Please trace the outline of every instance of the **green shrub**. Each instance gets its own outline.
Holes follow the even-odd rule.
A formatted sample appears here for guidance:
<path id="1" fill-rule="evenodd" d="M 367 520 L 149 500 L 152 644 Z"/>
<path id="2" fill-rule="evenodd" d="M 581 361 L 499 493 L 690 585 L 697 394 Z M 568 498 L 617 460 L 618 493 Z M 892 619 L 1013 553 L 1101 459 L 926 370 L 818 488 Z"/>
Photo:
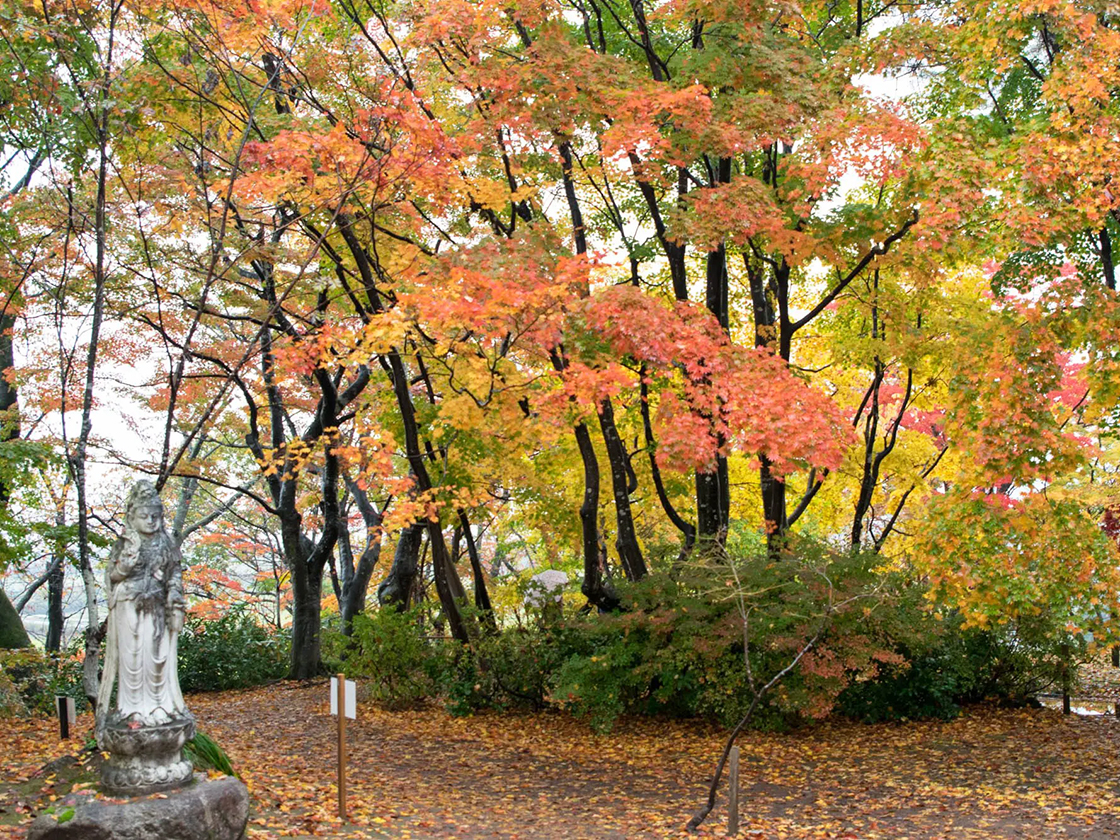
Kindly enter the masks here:
<path id="1" fill-rule="evenodd" d="M 439 695 L 453 714 L 468 714 L 483 708 L 554 707 L 566 709 L 605 731 L 623 714 L 705 717 L 731 727 L 750 710 L 757 690 L 802 652 L 796 667 L 753 709 L 752 727 L 779 729 L 838 710 L 861 720 L 951 718 L 963 703 L 987 699 L 1020 703 L 1056 681 L 1061 669 L 1052 639 L 1061 636 L 1042 621 L 984 631 L 962 629 L 959 617 L 940 617 L 930 609 L 924 587 L 881 569 L 879 555 L 832 551 L 821 544 L 800 540 L 781 556 L 730 558 L 724 552 L 697 557 L 671 574 L 653 575 L 635 585 L 618 584 L 623 607 L 614 615 L 533 616 L 492 634 L 482 632 L 467 645 L 454 642 L 428 643 L 418 630 L 423 613 L 382 610 L 355 619 L 353 639 L 325 643 L 324 654 L 347 658 L 344 670 L 364 678 L 372 697 L 396 709 Z"/>
<path id="2" fill-rule="evenodd" d="M 553 683 L 559 670 L 569 658 L 588 647 L 585 626 L 580 622 L 565 623 L 557 621 L 553 624 L 535 623 L 529 626 L 510 627 L 494 634 L 482 635 L 469 647 L 454 643 L 445 644 L 434 664 L 438 670 L 433 676 L 451 714 L 468 714 L 483 708 L 507 709 L 512 708 L 542 709 L 550 705 Z"/>
<path id="3" fill-rule="evenodd" d="M 964 642 L 970 666 L 967 680 L 962 683 L 961 702 L 995 701 L 1010 705 L 1020 705 L 1032 701 L 1038 694 L 1053 690 L 1060 685 L 1063 669 L 1062 640 L 1067 638 L 1063 628 L 1056 626 L 1047 616 L 1020 619 L 989 630 L 970 630 L 964 632 Z M 1069 651 L 1070 666 L 1076 675 L 1076 664 L 1089 656 L 1082 638 Z"/>
<path id="4" fill-rule="evenodd" d="M 80 712 L 89 706 L 81 686 L 82 674 L 81 663 L 72 651 L 52 655 L 35 648 L 0 650 L 0 716 L 57 715 L 55 696 L 74 697 L 76 709 Z"/>
<path id="5" fill-rule="evenodd" d="M 887 720 L 931 718 L 950 719 L 958 714 L 963 703 L 992 701 L 1010 705 L 1023 705 L 1060 682 L 1062 662 L 1056 633 L 1041 620 L 1002 625 L 991 629 L 962 628 L 960 616 L 950 615 L 939 630 L 921 643 L 911 642 L 900 647 L 906 662 L 885 669 L 875 680 L 852 685 L 840 697 L 839 707 L 844 714 L 869 723 Z"/>
<path id="6" fill-rule="evenodd" d="M 706 588 L 662 577 L 623 589 L 625 611 L 611 616 L 591 616 L 580 623 L 568 623 L 566 654 L 555 670 L 551 686 L 551 700 L 587 721 L 598 731 L 608 730 L 619 716 L 626 714 L 712 717 L 726 724 L 736 722 L 750 704 L 742 658 L 742 628 L 731 603 L 712 599 Z"/>
<path id="7" fill-rule="evenodd" d="M 967 670 L 961 636 L 950 633 L 940 644 L 919 653 L 904 653 L 906 662 L 885 668 L 876 678 L 851 685 L 839 697 L 838 706 L 841 713 L 868 723 L 892 720 L 937 718 L 947 720 L 956 716 L 960 710 L 962 681 Z"/>
<path id="8" fill-rule="evenodd" d="M 261 626 L 249 614 L 234 610 L 215 620 L 203 620 L 189 616 L 179 639 L 178 655 L 180 684 L 184 692 L 222 690 L 260 685 L 282 678 L 288 672 L 290 641 L 286 633 Z"/>
<path id="9" fill-rule="evenodd" d="M 851 684 L 872 682 L 904 661 L 897 639 L 923 635 L 934 620 L 924 608 L 920 591 L 876 570 L 881 557 L 838 552 L 801 540 L 780 557 L 732 558 L 721 552 L 696 558 L 673 579 L 663 575 L 621 589 L 625 609 L 615 616 L 594 616 L 585 629 L 586 648 L 565 659 L 554 674 L 552 698 L 599 729 L 609 728 L 618 716 L 626 713 L 708 717 L 728 726 L 736 724 L 754 702 L 745 656 L 747 649 L 756 690 L 778 674 L 812 641 L 797 665 L 754 709 L 753 727 L 782 729 L 802 719 L 823 717 L 834 709 L 838 698 Z"/>
<path id="10" fill-rule="evenodd" d="M 609 731 L 619 717 L 627 711 L 634 711 L 635 701 L 640 698 L 648 683 L 646 677 L 634 666 L 638 664 L 638 646 L 621 643 L 613 645 L 606 645 L 593 655 L 575 655 L 566 660 L 556 676 L 553 697 L 554 701 L 586 721 L 598 732 Z"/>
<path id="11" fill-rule="evenodd" d="M 437 657 L 434 648 L 420 635 L 417 624 L 418 610 L 400 612 L 394 609 L 380 609 L 370 614 L 354 616 L 352 637 L 346 641 L 339 635 L 332 644 L 336 655 L 345 658 L 344 670 L 347 674 L 363 678 L 373 699 L 393 709 L 406 708 L 434 695 L 437 681 L 433 676 L 434 661 Z"/>
<path id="12" fill-rule="evenodd" d="M 500 706 L 528 706 L 539 710 L 547 705 L 556 673 L 563 663 L 582 642 L 580 635 L 561 623 L 552 625 L 542 624 L 531 627 L 510 628 L 503 632 L 480 640 L 477 646 L 477 656 L 484 678 L 491 687 L 491 692 Z"/>

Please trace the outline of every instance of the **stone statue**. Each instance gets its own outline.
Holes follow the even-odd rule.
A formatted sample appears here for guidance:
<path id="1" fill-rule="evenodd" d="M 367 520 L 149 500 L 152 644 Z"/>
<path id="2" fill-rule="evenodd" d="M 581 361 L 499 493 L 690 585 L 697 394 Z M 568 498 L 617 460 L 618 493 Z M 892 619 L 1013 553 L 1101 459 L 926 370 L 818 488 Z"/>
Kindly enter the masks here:
<path id="1" fill-rule="evenodd" d="M 142 479 L 131 488 L 126 505 L 124 531 L 110 553 L 106 584 L 109 608 L 104 666 L 97 702 L 97 733 L 99 746 L 111 754 L 102 771 L 102 786 L 113 793 L 141 794 L 178 787 L 192 779 L 193 766 L 182 758 L 182 745 L 195 734 L 194 721 L 183 700 L 177 675 L 177 641 L 185 617 L 180 552 L 164 529 L 162 504 L 153 483 Z M 111 705 L 114 683 L 117 687 L 115 704 Z"/>

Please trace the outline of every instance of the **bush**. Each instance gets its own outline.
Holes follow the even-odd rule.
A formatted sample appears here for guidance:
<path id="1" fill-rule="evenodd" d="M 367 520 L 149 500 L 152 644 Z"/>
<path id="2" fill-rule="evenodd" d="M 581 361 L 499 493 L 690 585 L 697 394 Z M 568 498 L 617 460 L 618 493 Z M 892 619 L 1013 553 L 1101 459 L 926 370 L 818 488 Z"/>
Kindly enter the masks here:
<path id="1" fill-rule="evenodd" d="M 259 625 L 249 614 L 234 610 L 215 620 L 203 620 L 189 616 L 179 639 L 178 651 L 180 684 L 184 692 L 222 690 L 260 685 L 282 678 L 288 672 L 290 641 L 285 633 Z"/>
<path id="2" fill-rule="evenodd" d="M 76 709 L 80 712 L 89 706 L 82 689 L 81 663 L 74 652 L 50 655 L 36 648 L 0 650 L 0 716 L 46 715 L 51 716 L 57 713 L 55 696 L 74 697 Z"/>
<path id="3" fill-rule="evenodd" d="M 582 626 L 553 625 L 519 626 L 477 639 L 472 649 L 456 643 L 446 643 L 434 663 L 438 671 L 434 676 L 451 714 L 468 714 L 483 708 L 507 709 L 516 707 L 541 709 L 549 705 L 555 674 L 576 649 L 586 645 L 581 640 Z"/>
<path id="4" fill-rule="evenodd" d="M 751 705 L 743 657 L 741 620 L 730 602 L 711 599 L 706 589 L 661 578 L 624 588 L 625 611 L 612 616 L 594 616 L 579 625 L 568 625 L 567 653 L 554 675 L 550 691 L 553 702 L 587 721 L 597 731 L 608 731 L 620 715 L 629 714 L 710 718 L 726 726 L 735 725 Z M 781 729 L 788 724 L 786 711 L 773 704 L 764 704 L 756 710 L 756 725 Z M 751 655 L 757 669 L 767 671 L 776 654 L 762 644 Z"/>
<path id="5" fill-rule="evenodd" d="M 366 678 L 372 697 L 393 708 L 409 706 L 429 697 L 441 696 L 453 714 L 520 706 L 564 708 L 605 731 L 623 714 L 706 717 L 729 727 L 739 722 L 755 701 L 744 657 L 746 640 L 756 690 L 803 652 L 798 664 L 753 710 L 752 727 L 779 729 L 838 710 L 863 721 L 955 717 L 963 703 L 991 699 L 1020 704 L 1058 679 L 1061 664 L 1052 641 L 1061 635 L 1043 621 L 988 630 L 964 630 L 958 616 L 940 616 L 929 608 L 926 588 L 880 568 L 879 555 L 838 552 L 802 539 L 780 558 L 767 556 L 732 559 L 722 552 L 697 557 L 672 575 L 654 575 L 635 585 L 618 584 L 623 609 L 611 615 L 525 615 L 526 620 L 491 634 L 483 632 L 468 645 L 455 642 L 428 643 L 418 631 L 423 611 L 382 610 L 355 619 L 353 638 L 335 646 L 338 655 L 348 657 L 346 671 Z"/>
<path id="6" fill-rule="evenodd" d="M 876 639 L 865 611 L 883 600 L 872 567 L 878 558 L 831 553 L 823 547 L 801 543 L 785 557 L 731 558 L 721 551 L 697 556 L 672 579 L 662 575 L 622 589 L 625 610 L 616 616 L 596 618 L 590 629 L 591 649 L 566 660 L 556 676 L 553 697 L 601 730 L 623 713 L 710 717 L 729 727 L 744 717 L 754 700 L 747 674 L 744 639 L 749 643 L 750 663 L 758 688 L 783 669 L 822 628 L 828 627 L 794 671 L 755 708 L 753 725 L 779 729 L 800 718 L 827 715 L 838 693 L 852 680 L 875 671 L 880 660 L 894 658 Z"/>
<path id="7" fill-rule="evenodd" d="M 929 606 L 925 588 L 878 568 L 879 556 L 829 552 L 825 547 L 802 541 L 778 561 L 763 557 L 737 562 L 722 556 L 684 570 L 676 582 L 660 576 L 623 589 L 624 612 L 611 616 L 598 616 L 583 625 L 581 644 L 569 642 L 552 678 L 552 700 L 601 729 L 609 728 L 619 715 L 632 713 L 708 717 L 727 727 L 738 722 L 753 702 L 744 659 L 743 636 L 746 627 L 756 686 L 780 671 L 823 625 L 826 629 L 793 670 L 754 711 L 753 727 L 782 728 L 808 718 L 820 718 L 836 710 L 865 721 L 954 717 L 963 703 L 990 700 L 1020 705 L 1059 680 L 1062 666 L 1055 640 L 1062 635 L 1042 619 L 988 630 L 963 629 L 959 616 L 939 617 Z"/>
<path id="8" fill-rule="evenodd" d="M 345 659 L 345 670 L 348 674 L 365 678 L 371 697 L 392 709 L 407 708 L 434 694 L 439 670 L 435 649 L 418 633 L 419 609 L 402 612 L 390 608 L 378 610 L 368 615 L 354 616 L 352 636 L 348 640 L 336 635 L 329 646 L 335 649 L 335 655 Z"/>
<path id="9" fill-rule="evenodd" d="M 937 633 L 931 634 L 924 643 L 901 645 L 906 662 L 887 669 L 876 680 L 851 686 L 841 696 L 839 706 L 843 713 L 868 723 L 888 720 L 930 718 L 950 719 L 958 714 L 962 704 L 985 701 L 1017 706 L 1032 702 L 1036 695 L 1054 687 L 1061 679 L 1062 661 L 1057 632 L 1040 619 L 1010 623 L 989 629 L 972 628 L 964 629 L 959 615 L 951 614 Z"/>
<path id="10" fill-rule="evenodd" d="M 438 691 L 453 714 L 465 714 L 484 708 L 559 706 L 589 721 L 597 730 L 609 729 L 622 713 L 712 717 L 727 725 L 739 721 L 751 703 L 743 660 L 743 626 L 735 598 L 728 598 L 727 569 L 718 564 L 699 564 L 674 578 L 661 575 L 631 586 L 620 586 L 625 608 L 615 615 L 529 616 L 526 623 L 474 639 L 470 647 L 450 642 L 432 648 L 420 640 L 413 626 L 419 615 L 384 611 L 357 619 L 347 670 L 370 677 L 373 696 L 390 705 L 408 705 Z M 759 674 L 775 673 L 794 652 L 807 629 L 804 616 L 819 608 L 822 596 L 809 579 L 798 579 L 808 566 L 792 560 L 776 563 L 764 558 L 737 565 L 735 572 L 746 589 L 777 593 L 760 605 L 752 631 L 752 663 Z M 780 697 L 756 710 L 756 725 L 782 727 L 799 714 L 826 709 L 853 674 L 870 671 L 893 656 L 841 622 L 832 638 L 820 644 L 813 667 L 792 676 Z M 855 573 L 832 565 L 849 587 L 862 586 L 870 579 L 868 558 L 862 558 Z"/>

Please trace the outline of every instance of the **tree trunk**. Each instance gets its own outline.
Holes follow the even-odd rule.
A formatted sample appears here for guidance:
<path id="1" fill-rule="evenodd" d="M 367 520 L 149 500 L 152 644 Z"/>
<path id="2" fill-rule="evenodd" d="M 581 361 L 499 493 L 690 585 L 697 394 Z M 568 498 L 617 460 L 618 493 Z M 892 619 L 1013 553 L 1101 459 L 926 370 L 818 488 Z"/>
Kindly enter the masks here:
<path id="1" fill-rule="evenodd" d="M 663 481 L 657 460 L 655 440 L 650 414 L 648 389 L 645 366 L 643 365 L 640 374 L 640 407 L 645 437 L 647 455 L 655 489 L 663 510 L 675 526 L 681 531 L 683 538 L 682 545 L 674 569 L 678 568 L 687 559 L 695 543 L 696 535 L 696 527 L 682 518 L 672 503 Z"/>
<path id="2" fill-rule="evenodd" d="M 715 541 L 722 544 L 726 538 L 729 525 L 730 493 L 727 459 L 716 451 L 716 470 L 712 472 L 697 472 L 695 479 L 698 535 L 702 541 Z M 729 330 L 729 290 L 726 248 L 722 243 L 706 254 L 705 269 L 705 306 L 717 319 L 726 334 Z M 713 186 L 730 183 L 731 178 L 731 158 L 721 158 L 718 163 Z M 716 442 L 717 451 L 721 449 L 726 442 L 721 436 Z"/>
<path id="3" fill-rule="evenodd" d="M 290 679 L 304 680 L 316 678 L 321 673 L 321 622 L 322 568 L 315 574 L 305 568 L 301 572 L 292 574 L 294 607 L 293 615 L 291 663 L 289 674 Z"/>
<path id="4" fill-rule="evenodd" d="M 728 526 L 729 503 L 726 459 L 720 457 L 717 462 L 717 471 L 704 473 L 698 471 L 695 478 L 697 505 L 697 526 L 699 538 L 702 542 L 722 544 L 725 539 Z"/>
<path id="5" fill-rule="evenodd" d="M 82 571 L 87 601 L 87 622 L 85 659 L 83 669 L 83 688 L 96 712 L 96 699 L 99 693 L 99 664 L 101 643 L 104 633 L 100 623 L 96 597 L 96 582 L 93 571 L 89 542 L 89 508 L 86 493 L 86 453 L 92 430 L 92 415 L 96 365 L 98 361 L 99 339 L 104 313 L 107 284 L 107 195 L 109 171 L 109 114 L 116 20 L 121 7 L 113 4 L 107 26 L 105 60 L 97 104 L 96 125 L 98 160 L 94 214 L 94 229 L 93 300 L 82 402 L 80 431 L 76 446 L 72 451 L 67 444 L 68 466 L 76 488 L 79 564 Z"/>
<path id="6" fill-rule="evenodd" d="M 584 498 L 579 511 L 583 538 L 584 574 L 581 591 L 591 604 L 603 612 L 615 609 L 619 604 L 619 598 L 605 579 L 605 550 L 601 549 L 597 522 L 600 478 L 598 463 L 589 431 L 583 422 L 575 427 L 574 431 L 584 470 Z"/>
<path id="7" fill-rule="evenodd" d="M 0 317 L 0 440 L 5 442 L 18 439 L 20 435 L 20 420 L 18 410 L 18 396 L 16 388 L 8 379 L 8 374 L 14 370 L 15 364 L 12 332 L 15 322 L 14 314 L 7 313 Z M 7 506 L 11 491 L 5 483 L 0 480 L 0 505 Z"/>
<path id="8" fill-rule="evenodd" d="M 453 635 L 460 642 L 469 642 L 470 635 L 467 630 L 467 621 L 462 613 L 462 606 L 466 596 L 464 588 L 456 570 L 450 559 L 439 522 L 426 523 L 432 550 L 434 578 L 443 610 Z M 432 484 L 420 445 L 419 430 L 411 394 L 407 370 L 399 352 L 395 348 L 387 356 L 391 382 L 397 402 L 405 438 L 405 451 L 415 482 L 416 490 L 421 493 L 431 490 Z"/>
<path id="9" fill-rule="evenodd" d="M 1115 262 L 1111 236 L 1108 227 L 1107 217 L 1105 224 L 1099 232 L 1098 240 L 1101 258 L 1103 275 L 1106 287 L 1111 291 L 1115 291 L 1117 286 Z"/>
<path id="10" fill-rule="evenodd" d="M 770 460 L 764 456 L 760 456 L 760 485 L 763 507 L 763 511 L 767 532 L 768 548 L 772 554 L 778 552 L 784 544 L 787 527 L 786 485 L 785 480 L 774 475 Z"/>
<path id="11" fill-rule="evenodd" d="M 491 603 L 478 549 L 469 519 L 465 511 L 460 510 L 459 515 L 462 533 L 466 543 L 468 556 L 472 570 L 475 600 L 475 606 L 491 631 L 496 631 L 497 627 Z"/>
<path id="12" fill-rule="evenodd" d="M 377 592 L 378 603 L 383 607 L 391 606 L 401 611 L 408 609 L 411 595 L 418 570 L 420 544 L 423 526 L 418 524 L 414 524 L 401 530 L 396 547 L 391 568 L 379 586 Z"/>
<path id="13" fill-rule="evenodd" d="M 370 578 L 380 558 L 382 539 L 380 530 L 383 519 L 383 511 L 379 511 L 370 503 L 367 493 L 347 476 L 346 485 L 358 508 L 366 528 L 366 545 L 355 564 L 353 560 L 353 548 L 346 516 L 340 517 L 340 559 L 344 570 L 340 610 L 344 635 L 351 636 L 353 618 L 364 611 Z"/>
<path id="14" fill-rule="evenodd" d="M 617 526 L 616 548 L 625 573 L 629 581 L 639 581 L 647 575 L 647 568 L 636 536 L 629 496 L 636 488 L 636 477 L 631 469 L 626 451 L 617 430 L 610 399 L 604 399 L 599 407 L 599 419 L 610 465 Z"/>
<path id="15" fill-rule="evenodd" d="M 470 629 L 460 607 L 467 602 L 467 595 L 461 579 L 448 551 L 440 522 L 428 522 L 427 527 L 429 541 L 432 551 L 433 577 L 443 610 L 453 638 L 461 642 L 468 642 L 471 636 Z"/>
<path id="16" fill-rule="evenodd" d="M 353 575 L 343 587 L 340 608 L 344 634 L 350 636 L 354 616 L 361 614 L 365 610 L 369 581 L 380 557 L 381 541 L 380 537 L 376 537 L 369 543 L 360 556 Z"/>
<path id="17" fill-rule="evenodd" d="M 96 701 L 99 691 L 99 671 L 101 647 L 101 641 L 105 633 L 105 628 L 100 621 L 98 608 L 96 579 L 90 563 L 87 551 L 81 561 L 81 570 L 86 602 L 87 622 L 85 633 L 83 672 L 83 692 L 96 712 Z"/>
<path id="18" fill-rule="evenodd" d="M 763 266 L 746 261 L 755 331 L 755 346 L 760 347 L 771 347 L 776 343 L 779 355 L 788 362 L 792 336 L 786 317 L 786 307 L 783 296 L 788 285 L 788 267 L 781 263 L 767 282 Z M 764 521 L 766 525 L 768 549 L 772 555 L 780 551 L 788 528 L 787 503 L 787 489 L 784 480 L 774 475 L 770 459 L 760 455 L 759 479 Z"/>
<path id="19" fill-rule="evenodd" d="M 64 626 L 63 603 L 63 597 L 65 573 L 65 563 L 64 558 L 57 558 L 48 578 L 48 625 L 44 647 L 47 652 L 60 652 Z"/>
<path id="20" fill-rule="evenodd" d="M 302 531 L 302 515 L 290 509 L 294 504 L 295 482 L 290 480 L 284 490 L 281 515 L 281 541 L 286 563 L 290 572 L 293 590 L 293 605 L 292 642 L 289 675 L 289 679 L 306 680 L 319 676 L 321 669 L 321 615 L 322 581 L 326 563 L 313 559 L 314 550 Z"/>

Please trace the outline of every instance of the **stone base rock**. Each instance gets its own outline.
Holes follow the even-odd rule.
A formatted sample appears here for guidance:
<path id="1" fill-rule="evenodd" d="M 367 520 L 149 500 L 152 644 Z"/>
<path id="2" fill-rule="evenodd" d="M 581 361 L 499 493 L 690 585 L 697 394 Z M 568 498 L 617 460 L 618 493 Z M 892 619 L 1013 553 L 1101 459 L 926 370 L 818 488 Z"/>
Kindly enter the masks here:
<path id="1" fill-rule="evenodd" d="M 84 804 L 67 805 L 65 799 L 57 805 L 54 814 L 43 815 L 33 820 L 27 835 L 28 840 L 236 840 L 243 838 L 248 818 L 248 791 L 244 784 L 232 776 L 209 780 L 197 775 L 193 785 L 160 796 L 117 803 L 94 800 Z M 65 818 L 72 807 L 73 815 L 61 822 L 59 817 Z"/>

